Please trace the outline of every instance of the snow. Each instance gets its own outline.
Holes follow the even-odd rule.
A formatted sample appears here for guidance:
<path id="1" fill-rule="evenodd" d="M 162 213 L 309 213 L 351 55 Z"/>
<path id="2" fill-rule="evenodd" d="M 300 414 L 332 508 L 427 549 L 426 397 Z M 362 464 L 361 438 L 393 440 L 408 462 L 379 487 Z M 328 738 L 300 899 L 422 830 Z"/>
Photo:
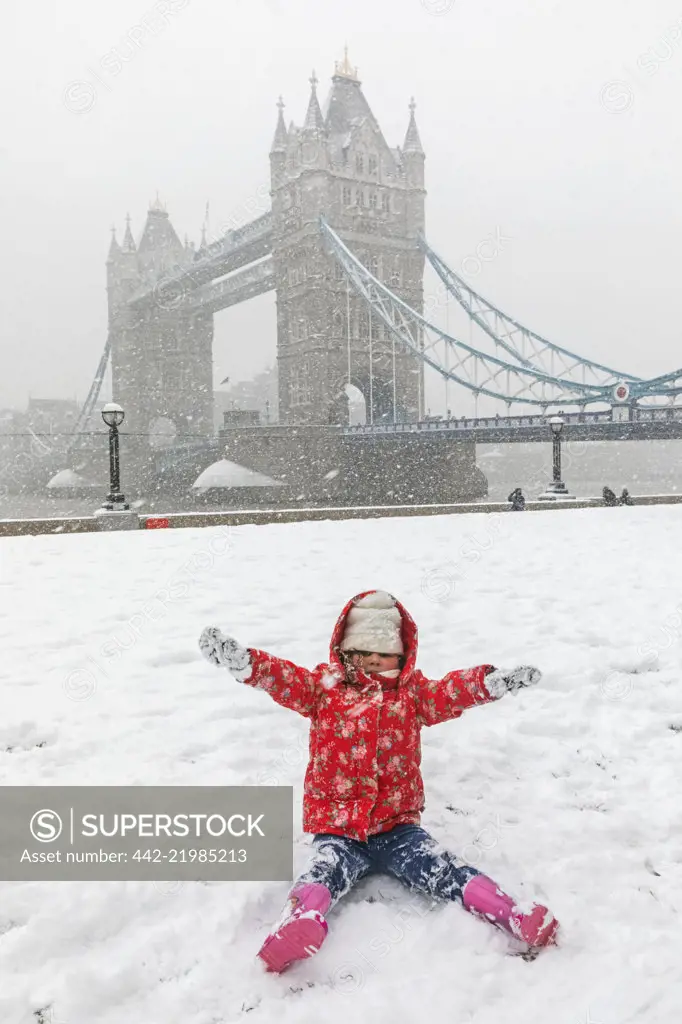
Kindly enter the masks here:
<path id="1" fill-rule="evenodd" d="M 280 482 L 272 478 L 226 459 L 222 459 L 210 465 L 202 472 L 193 485 L 193 489 L 204 490 L 212 488 L 277 487 L 285 486 Z"/>
<path id="2" fill-rule="evenodd" d="M 82 487 L 88 486 L 88 482 L 80 475 L 71 469 L 65 469 L 60 471 L 51 478 L 46 487 L 53 489 L 62 488 Z"/>
<path id="3" fill-rule="evenodd" d="M 196 645 L 202 627 L 216 624 L 240 640 L 312 666 L 324 658 L 335 617 L 348 597 L 367 588 L 385 588 L 404 601 L 420 625 L 420 666 L 431 675 L 486 661 L 502 667 L 536 663 L 545 673 L 540 685 L 422 733 L 427 803 L 423 824 L 443 843 L 523 899 L 545 901 L 562 921 L 561 944 L 531 963 L 504 955 L 511 947 L 506 936 L 452 904 L 435 907 L 386 878 L 368 879 L 330 914 L 330 935 L 318 956 L 280 977 L 265 976 L 253 955 L 282 908 L 286 883 L 0 883 L 0 1021 L 10 1024 L 217 1024 L 230 1021 L 391 1024 L 427 1020 L 439 1024 L 669 1024 L 679 1018 L 682 983 L 679 949 L 682 879 L 679 819 L 682 748 L 680 510 L 676 505 L 507 515 L 437 517 L 3 539 L 0 776 L 4 784 L 294 784 L 296 808 L 296 867 L 306 862 L 307 839 L 300 832 L 300 803 L 308 723 L 204 662 Z"/>

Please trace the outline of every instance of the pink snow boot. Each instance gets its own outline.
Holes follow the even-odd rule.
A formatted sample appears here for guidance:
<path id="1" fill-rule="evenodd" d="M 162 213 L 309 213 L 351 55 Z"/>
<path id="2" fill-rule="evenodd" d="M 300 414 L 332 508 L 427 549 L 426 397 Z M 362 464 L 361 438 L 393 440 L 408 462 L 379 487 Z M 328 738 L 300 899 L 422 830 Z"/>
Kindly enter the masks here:
<path id="1" fill-rule="evenodd" d="M 259 951 L 258 955 L 269 971 L 281 973 L 295 961 L 305 959 L 317 953 L 327 934 L 328 926 L 324 916 L 331 904 L 331 894 L 326 886 L 316 883 L 303 883 L 293 888 L 290 893 L 289 900 L 281 917 Z"/>
<path id="2" fill-rule="evenodd" d="M 558 922 L 547 908 L 538 904 L 533 904 L 528 912 L 524 912 L 516 906 L 514 900 L 499 889 L 495 882 L 483 875 L 477 875 L 468 882 L 464 888 L 462 895 L 465 908 L 474 913 L 485 917 L 531 947 L 541 947 L 553 943 L 559 926 Z"/>

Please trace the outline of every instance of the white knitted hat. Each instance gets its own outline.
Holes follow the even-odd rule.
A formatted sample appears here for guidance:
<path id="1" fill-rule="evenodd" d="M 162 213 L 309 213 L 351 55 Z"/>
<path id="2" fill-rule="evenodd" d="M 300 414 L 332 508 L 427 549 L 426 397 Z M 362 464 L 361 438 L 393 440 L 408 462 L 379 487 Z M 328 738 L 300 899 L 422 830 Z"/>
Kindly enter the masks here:
<path id="1" fill-rule="evenodd" d="M 354 650 L 370 651 L 385 654 L 402 654 L 404 650 L 401 635 L 402 617 L 392 597 L 386 592 L 376 591 L 358 600 L 347 615 L 345 633 L 339 648 L 343 651 Z"/>

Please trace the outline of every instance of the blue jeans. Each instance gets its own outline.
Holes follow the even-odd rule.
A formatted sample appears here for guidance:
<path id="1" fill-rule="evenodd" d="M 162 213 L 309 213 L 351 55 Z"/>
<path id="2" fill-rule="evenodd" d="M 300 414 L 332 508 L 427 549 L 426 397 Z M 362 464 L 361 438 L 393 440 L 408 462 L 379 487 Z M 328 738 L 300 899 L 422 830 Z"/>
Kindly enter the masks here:
<path id="1" fill-rule="evenodd" d="M 317 834 L 313 840 L 313 852 L 310 862 L 296 884 L 311 882 L 325 885 L 331 892 L 333 905 L 361 879 L 369 874 L 382 873 L 393 876 L 412 890 L 440 900 L 461 900 L 463 888 L 469 880 L 480 873 L 477 869 L 466 865 L 445 849 L 421 827 L 410 824 L 401 824 L 387 832 L 371 836 L 366 843 L 333 834 Z"/>

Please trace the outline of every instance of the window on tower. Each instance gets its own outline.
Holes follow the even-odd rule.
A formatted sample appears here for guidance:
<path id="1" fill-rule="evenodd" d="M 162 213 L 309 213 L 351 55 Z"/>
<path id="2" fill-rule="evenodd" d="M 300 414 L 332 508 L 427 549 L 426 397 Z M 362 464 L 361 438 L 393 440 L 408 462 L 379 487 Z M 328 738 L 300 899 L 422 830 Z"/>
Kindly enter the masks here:
<path id="1" fill-rule="evenodd" d="M 346 206 L 350 206 L 352 202 L 352 190 L 350 186 L 343 186 L 343 204 Z"/>
<path id="2" fill-rule="evenodd" d="M 381 208 L 383 212 L 388 213 L 390 212 L 390 193 L 384 192 L 381 196 Z"/>
<path id="3" fill-rule="evenodd" d="M 299 404 L 300 385 L 297 367 L 293 369 L 290 384 L 290 405 L 295 406 Z"/>
<path id="4" fill-rule="evenodd" d="M 297 317 L 293 317 L 291 321 L 291 336 L 294 341 L 303 340 L 307 337 L 307 322 L 305 318 Z"/>
<path id="5" fill-rule="evenodd" d="M 373 209 L 377 209 L 378 198 L 377 194 L 375 190 L 370 190 L 369 195 L 369 207 Z"/>
<path id="6" fill-rule="evenodd" d="M 369 166 L 368 169 L 370 175 L 376 175 L 378 171 L 378 160 L 376 156 L 370 156 L 368 162 Z"/>
<path id="7" fill-rule="evenodd" d="M 364 157 L 361 153 L 356 156 L 356 173 L 360 174 L 364 174 L 365 165 L 364 162 Z"/>
<path id="8" fill-rule="evenodd" d="M 312 390 L 310 376 L 310 366 L 307 361 L 293 368 L 289 385 L 290 401 L 290 405 L 293 406 L 309 403 L 312 399 Z"/>
<path id="9" fill-rule="evenodd" d="M 164 335 L 163 340 L 163 347 L 159 352 L 159 357 L 162 359 L 167 356 L 179 353 L 180 349 L 179 337 L 175 332 Z"/>

